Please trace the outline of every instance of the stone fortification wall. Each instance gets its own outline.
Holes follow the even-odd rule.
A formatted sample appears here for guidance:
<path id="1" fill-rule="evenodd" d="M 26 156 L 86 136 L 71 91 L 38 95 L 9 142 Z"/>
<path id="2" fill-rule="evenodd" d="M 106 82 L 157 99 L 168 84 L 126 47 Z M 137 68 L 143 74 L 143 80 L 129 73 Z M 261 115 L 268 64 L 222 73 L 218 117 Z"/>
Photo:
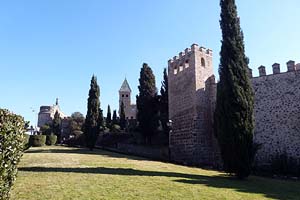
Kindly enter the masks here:
<path id="1" fill-rule="evenodd" d="M 264 66 L 259 67 L 259 77 L 252 78 L 253 87 L 255 94 L 255 136 L 254 138 L 255 142 L 262 145 L 256 156 L 256 161 L 257 165 L 267 165 L 271 163 L 273 159 L 280 155 L 285 154 L 289 157 L 300 160 L 300 72 L 293 61 L 289 61 L 287 64 L 288 72 L 280 73 L 280 66 L 277 62 L 273 66 L 273 74 L 267 75 Z"/>
<path id="2" fill-rule="evenodd" d="M 211 165 L 214 161 L 213 156 L 214 151 L 212 138 L 212 128 L 211 105 L 209 98 L 214 95 L 211 88 L 206 88 L 206 82 L 212 78 L 213 80 L 213 74 L 212 51 L 199 46 L 195 44 L 193 44 L 190 49 L 188 48 L 183 52 L 176 56 L 168 62 L 169 86 L 169 114 L 173 124 L 173 129 L 170 135 L 169 143 L 171 155 L 171 160 L 182 163 Z"/>
<path id="3" fill-rule="evenodd" d="M 191 49 L 187 49 L 183 52 L 176 56 L 168 62 L 169 81 L 169 112 L 170 118 L 173 122 L 173 130 L 170 135 L 169 143 L 171 160 L 182 163 L 201 165 L 216 165 L 220 164 L 220 155 L 216 139 L 213 134 L 213 116 L 216 100 L 216 85 L 213 74 L 212 52 L 196 45 L 192 45 Z M 267 165 L 271 164 L 272 160 L 278 156 L 284 154 L 297 160 L 300 162 L 300 64 L 296 64 L 293 60 L 287 63 L 287 72 L 281 72 L 280 68 L 280 64 L 276 63 L 272 66 L 273 70 L 273 74 L 267 75 L 264 65 L 259 67 L 259 77 L 252 77 L 252 70 L 248 70 L 251 78 L 255 95 L 255 103 L 254 107 L 255 123 L 254 142 L 262 145 L 257 153 L 256 160 L 256 165 Z"/>

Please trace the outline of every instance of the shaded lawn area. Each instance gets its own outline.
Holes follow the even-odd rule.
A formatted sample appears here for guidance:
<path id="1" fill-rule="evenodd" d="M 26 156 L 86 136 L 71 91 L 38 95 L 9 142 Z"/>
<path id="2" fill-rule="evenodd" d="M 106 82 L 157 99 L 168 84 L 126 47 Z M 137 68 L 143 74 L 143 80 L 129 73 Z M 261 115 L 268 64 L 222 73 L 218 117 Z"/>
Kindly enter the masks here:
<path id="1" fill-rule="evenodd" d="M 18 177 L 12 193 L 12 199 L 40 200 L 53 199 L 57 200 L 80 199 L 84 200 L 115 199 L 191 199 L 239 199 L 243 200 L 252 199 L 300 199 L 300 181 L 294 181 L 278 180 L 252 176 L 246 181 L 242 181 L 231 178 L 220 172 L 200 169 L 153 161 L 137 157 L 123 155 L 106 151 L 98 150 L 91 152 L 85 149 L 71 148 L 57 146 L 53 147 L 48 147 L 32 148 L 25 153 L 20 164 Z"/>

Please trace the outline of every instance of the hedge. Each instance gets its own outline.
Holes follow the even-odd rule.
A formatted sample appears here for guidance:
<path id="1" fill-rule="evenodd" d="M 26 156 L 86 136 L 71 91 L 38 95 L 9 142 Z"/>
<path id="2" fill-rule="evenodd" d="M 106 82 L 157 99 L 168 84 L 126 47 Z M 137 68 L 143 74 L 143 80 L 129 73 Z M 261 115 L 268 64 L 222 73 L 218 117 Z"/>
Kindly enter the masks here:
<path id="1" fill-rule="evenodd" d="M 31 145 L 30 142 L 30 135 L 26 134 L 24 134 L 24 150 L 25 150 L 29 149 Z"/>
<path id="2" fill-rule="evenodd" d="M 55 145 L 57 141 L 57 136 L 52 134 L 53 135 L 47 135 L 46 140 L 46 144 L 49 145 Z"/>
<path id="3" fill-rule="evenodd" d="M 30 138 L 30 142 L 31 146 L 36 147 L 44 146 L 46 143 L 46 135 L 31 135 Z"/>
<path id="4" fill-rule="evenodd" d="M 25 123 L 23 118 L 8 111 L 9 110 L 0 109 L 0 200 L 8 200 L 10 197 L 10 190 L 16 179 L 17 171 L 17 166 L 23 154 L 24 144 Z"/>

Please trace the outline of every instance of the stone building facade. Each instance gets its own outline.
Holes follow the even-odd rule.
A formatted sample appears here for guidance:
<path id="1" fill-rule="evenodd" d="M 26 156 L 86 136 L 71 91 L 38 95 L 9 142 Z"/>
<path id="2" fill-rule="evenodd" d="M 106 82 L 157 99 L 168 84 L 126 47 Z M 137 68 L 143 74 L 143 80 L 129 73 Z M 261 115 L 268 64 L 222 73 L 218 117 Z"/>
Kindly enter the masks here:
<path id="1" fill-rule="evenodd" d="M 124 104 L 125 115 L 126 119 L 131 120 L 135 120 L 136 118 L 137 108 L 135 104 L 131 104 L 131 92 L 132 92 L 130 87 L 126 78 L 125 79 L 119 91 L 119 113 L 120 115 L 122 101 Z"/>
<path id="2" fill-rule="evenodd" d="M 38 127 L 41 127 L 46 124 L 51 124 L 54 118 L 55 113 L 58 112 L 60 115 L 61 119 L 67 119 L 67 117 L 61 110 L 59 106 L 58 99 L 56 99 L 56 103 L 54 105 L 50 106 L 41 106 L 38 115 Z"/>
<path id="3" fill-rule="evenodd" d="M 220 155 L 216 139 L 213 134 L 213 115 L 215 107 L 216 97 L 216 84 L 213 72 L 213 58 L 212 51 L 194 44 L 191 47 L 180 53 L 168 62 L 169 86 L 169 114 L 170 118 L 173 122 L 173 129 L 170 135 L 169 143 L 171 159 L 176 162 L 195 165 L 209 165 L 218 166 L 220 163 Z M 255 103 L 254 110 L 256 122 L 255 123 L 254 142 L 262 145 L 257 154 L 256 160 L 259 165 L 269 164 L 274 157 L 285 152 L 290 157 L 300 160 L 300 64 L 296 65 L 294 61 L 287 62 L 287 72 L 280 73 L 280 65 L 276 63 L 273 66 L 273 74 L 267 75 L 264 66 L 259 67 L 259 77 L 252 77 L 252 70 L 249 70 L 255 94 Z"/>

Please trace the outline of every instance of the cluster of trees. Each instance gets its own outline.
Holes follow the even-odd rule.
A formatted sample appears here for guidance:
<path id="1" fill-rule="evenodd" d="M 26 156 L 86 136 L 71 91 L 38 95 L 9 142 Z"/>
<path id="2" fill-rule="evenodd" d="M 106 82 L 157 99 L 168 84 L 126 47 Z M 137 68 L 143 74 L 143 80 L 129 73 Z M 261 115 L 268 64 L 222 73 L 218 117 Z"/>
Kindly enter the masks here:
<path id="1" fill-rule="evenodd" d="M 237 14 L 237 10 L 235 0 L 220 0 L 221 12 L 221 19 L 220 23 L 222 31 L 222 42 L 220 66 L 219 65 L 220 80 L 217 87 L 217 101 L 215 113 L 215 132 L 220 148 L 225 171 L 235 175 L 240 178 L 247 177 L 251 171 L 251 165 L 254 159 L 255 149 L 253 142 L 254 117 L 253 116 L 253 93 L 248 73 L 248 65 L 249 61 L 245 54 L 244 40 L 242 31 L 240 27 L 240 20 Z M 151 144 L 153 135 L 157 133 L 157 130 L 160 124 L 165 134 L 169 132 L 167 123 L 169 119 L 168 112 L 168 78 L 166 68 L 164 71 L 164 78 L 159 96 L 157 90 L 155 83 L 155 77 L 151 68 L 144 62 L 140 72 L 137 100 L 137 118 L 139 130 L 143 136 L 147 144 Z M 85 132 L 87 140 L 87 145 L 92 149 L 96 140 L 96 137 L 104 123 L 99 100 L 100 90 L 94 75 L 92 78 L 88 102 L 88 112 L 85 121 Z M 111 111 L 109 106 L 106 121 L 106 126 L 109 127 L 118 123 L 116 119 L 116 111 L 114 111 L 113 119 L 111 119 Z M 125 125 L 125 113 L 121 112 L 119 123 L 123 129 Z"/>
<path id="2" fill-rule="evenodd" d="M 144 63 L 142 67 L 140 72 L 139 85 L 138 87 L 139 91 L 139 95 L 137 95 L 137 118 L 139 125 L 139 129 L 145 140 L 146 144 L 151 144 L 153 136 L 157 134 L 159 125 L 161 125 L 164 133 L 167 134 L 169 133 L 169 129 L 167 124 L 169 119 L 168 110 L 168 78 L 166 69 L 164 69 L 164 77 L 160 91 L 160 95 L 157 94 L 157 89 L 155 83 L 155 77 L 152 70 L 148 65 L 149 64 Z"/>
<path id="3" fill-rule="evenodd" d="M 59 112 L 56 111 L 54 117 L 54 118 L 50 124 L 46 124 L 44 125 L 40 128 L 40 132 L 45 135 L 53 135 L 57 136 L 57 142 L 60 143 L 61 139 L 61 122 L 62 120 L 60 116 Z"/>
<path id="4" fill-rule="evenodd" d="M 164 68 L 164 78 L 160 92 L 160 95 L 157 94 L 157 89 L 155 83 L 155 77 L 150 67 L 145 62 L 140 70 L 139 87 L 139 95 L 137 95 L 137 113 L 138 129 L 145 140 L 145 144 L 151 144 L 152 138 L 154 135 L 158 133 L 158 127 L 161 125 L 164 134 L 168 134 L 169 130 L 167 125 L 169 117 L 168 116 L 168 79 L 167 70 Z M 122 101 L 120 108 L 120 115 L 118 119 L 116 110 L 114 110 L 112 116 L 110 104 L 108 105 L 106 118 L 104 118 L 100 105 L 100 88 L 94 75 L 91 81 L 88 100 L 88 109 L 84 125 L 84 131 L 86 144 L 91 150 L 94 148 L 97 137 L 100 132 L 105 130 L 116 131 L 116 129 L 124 130 L 128 124 L 125 114 L 124 104 Z"/>
<path id="5" fill-rule="evenodd" d="M 121 130 L 124 130 L 126 127 L 126 120 L 125 115 L 124 104 L 122 101 L 120 108 L 120 117 L 117 116 L 117 110 L 113 110 L 113 115 L 111 115 L 111 109 L 109 104 L 107 110 L 107 115 L 105 119 L 105 125 L 106 129 L 113 132 Z"/>

